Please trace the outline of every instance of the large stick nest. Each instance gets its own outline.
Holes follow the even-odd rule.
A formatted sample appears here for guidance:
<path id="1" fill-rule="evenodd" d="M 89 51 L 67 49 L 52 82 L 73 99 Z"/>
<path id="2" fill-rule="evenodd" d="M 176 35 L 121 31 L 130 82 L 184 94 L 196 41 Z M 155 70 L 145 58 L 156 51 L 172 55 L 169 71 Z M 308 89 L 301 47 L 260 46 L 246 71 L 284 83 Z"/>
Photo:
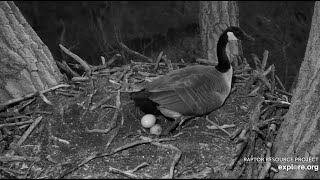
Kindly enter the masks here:
<path id="1" fill-rule="evenodd" d="M 171 137 L 158 137 L 150 134 L 149 130 L 142 128 L 139 121 L 143 114 L 129 98 L 129 92 L 137 91 L 143 88 L 145 84 L 162 75 L 176 69 L 194 65 L 183 63 L 173 63 L 161 53 L 155 61 L 146 63 L 133 61 L 129 64 L 119 67 L 110 68 L 111 63 L 122 57 L 118 54 L 101 66 L 89 66 L 80 58 L 61 46 L 64 51 L 78 61 L 87 73 L 86 77 L 75 77 L 66 84 L 55 87 L 1 104 L 0 123 L 0 164 L 1 178 L 123 178 L 237 178 L 241 177 L 252 178 L 258 178 L 271 177 L 272 173 L 277 171 L 270 162 L 260 161 L 255 157 L 270 157 L 275 134 L 290 104 L 291 94 L 286 92 L 275 72 L 273 64 L 266 69 L 268 51 L 264 52 L 262 61 L 255 55 L 251 55 L 255 65 L 255 69 L 251 68 L 245 58 L 238 57 L 233 64 L 234 68 L 233 87 L 230 95 L 223 106 L 207 116 L 194 118 L 185 123 L 180 131 L 175 131 Z M 158 117 L 158 123 L 163 127 L 169 126 L 173 122 L 162 117 Z M 63 62 L 58 65 L 76 76 L 67 63 Z M 138 52 L 140 59 L 150 61 L 150 58 L 142 58 Z"/>

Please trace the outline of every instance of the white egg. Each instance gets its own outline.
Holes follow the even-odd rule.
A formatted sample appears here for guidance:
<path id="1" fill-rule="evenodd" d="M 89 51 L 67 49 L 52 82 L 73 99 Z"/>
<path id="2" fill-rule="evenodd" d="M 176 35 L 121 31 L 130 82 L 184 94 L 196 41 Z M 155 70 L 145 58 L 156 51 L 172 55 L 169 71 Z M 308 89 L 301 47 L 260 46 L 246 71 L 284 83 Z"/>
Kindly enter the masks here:
<path id="1" fill-rule="evenodd" d="M 143 116 L 141 120 L 141 125 L 145 128 L 151 128 L 153 125 L 154 127 L 154 125 L 156 121 L 156 117 L 153 115 L 151 114 L 147 114 Z"/>
<path id="2" fill-rule="evenodd" d="M 151 127 L 150 132 L 152 134 L 156 135 L 160 135 L 162 131 L 162 127 L 158 124 L 155 124 L 155 125 Z"/>

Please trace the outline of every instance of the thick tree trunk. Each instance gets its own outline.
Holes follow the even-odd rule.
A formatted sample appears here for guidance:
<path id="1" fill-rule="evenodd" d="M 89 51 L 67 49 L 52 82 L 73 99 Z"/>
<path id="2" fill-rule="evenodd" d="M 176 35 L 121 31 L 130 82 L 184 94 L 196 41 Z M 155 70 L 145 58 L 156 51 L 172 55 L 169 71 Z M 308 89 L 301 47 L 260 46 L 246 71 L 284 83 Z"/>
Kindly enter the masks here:
<path id="1" fill-rule="evenodd" d="M 19 10 L 12 1 L 0 1 L 0 36 L 1 34 L 0 43 L 0 104 L 10 99 L 19 97 L 37 91 L 42 90 L 57 84 L 61 81 L 62 77 L 50 52 L 46 45 L 40 39 L 32 28 L 27 22 Z"/>
<path id="2" fill-rule="evenodd" d="M 316 1 L 314 8 L 314 12 L 307 46 L 304 61 L 303 61 L 300 69 L 298 83 L 292 99 L 291 105 L 283 123 L 282 124 L 276 139 L 273 150 L 274 157 L 288 157 L 293 158 L 293 162 L 283 162 L 278 164 L 287 165 L 304 165 L 310 170 L 299 170 L 281 171 L 275 175 L 275 178 L 319 178 L 320 174 L 317 168 L 319 167 L 320 163 L 320 59 L 320 9 L 320 2 Z M 310 159 L 305 163 L 299 161 L 296 157 L 309 157 L 315 159 Z"/>
<path id="3" fill-rule="evenodd" d="M 216 46 L 220 35 L 227 27 L 232 26 L 239 26 L 239 12 L 238 5 L 236 1 L 200 1 L 200 15 L 199 20 L 203 52 L 203 57 L 212 61 L 217 62 L 216 50 Z M 233 42 L 228 44 L 227 52 L 232 61 L 234 57 L 236 57 L 241 51 L 240 42 Z"/>

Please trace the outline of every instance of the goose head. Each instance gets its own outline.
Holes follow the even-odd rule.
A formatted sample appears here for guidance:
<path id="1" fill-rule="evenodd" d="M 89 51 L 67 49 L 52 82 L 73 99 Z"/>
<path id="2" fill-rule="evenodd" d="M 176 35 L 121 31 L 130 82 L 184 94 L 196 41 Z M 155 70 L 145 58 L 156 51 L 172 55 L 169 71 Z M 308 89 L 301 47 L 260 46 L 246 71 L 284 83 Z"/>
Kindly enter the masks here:
<path id="1" fill-rule="evenodd" d="M 245 33 L 241 28 L 233 26 L 230 26 L 222 33 L 218 41 L 217 46 L 217 50 L 218 64 L 216 67 L 217 70 L 222 73 L 231 72 L 232 72 L 232 68 L 226 52 L 226 47 L 228 42 L 230 41 L 239 40 L 243 40 L 254 41 L 254 38 L 253 38 Z M 229 75 L 231 78 L 232 74 L 229 73 L 231 75 Z"/>
<path id="2" fill-rule="evenodd" d="M 232 26 L 228 27 L 225 31 L 225 32 L 228 38 L 228 41 L 237 40 L 243 40 L 254 41 L 255 39 L 247 34 L 241 29 L 239 27 Z"/>

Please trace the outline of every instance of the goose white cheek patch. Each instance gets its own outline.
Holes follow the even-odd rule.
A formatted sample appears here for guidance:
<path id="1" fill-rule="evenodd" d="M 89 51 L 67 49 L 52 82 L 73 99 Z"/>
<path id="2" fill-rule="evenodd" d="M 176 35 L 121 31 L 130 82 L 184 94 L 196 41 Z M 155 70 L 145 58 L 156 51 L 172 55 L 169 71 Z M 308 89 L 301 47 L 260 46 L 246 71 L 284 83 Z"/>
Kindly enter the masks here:
<path id="1" fill-rule="evenodd" d="M 227 32 L 229 42 L 231 40 L 238 40 L 234 34 L 233 32 Z"/>

